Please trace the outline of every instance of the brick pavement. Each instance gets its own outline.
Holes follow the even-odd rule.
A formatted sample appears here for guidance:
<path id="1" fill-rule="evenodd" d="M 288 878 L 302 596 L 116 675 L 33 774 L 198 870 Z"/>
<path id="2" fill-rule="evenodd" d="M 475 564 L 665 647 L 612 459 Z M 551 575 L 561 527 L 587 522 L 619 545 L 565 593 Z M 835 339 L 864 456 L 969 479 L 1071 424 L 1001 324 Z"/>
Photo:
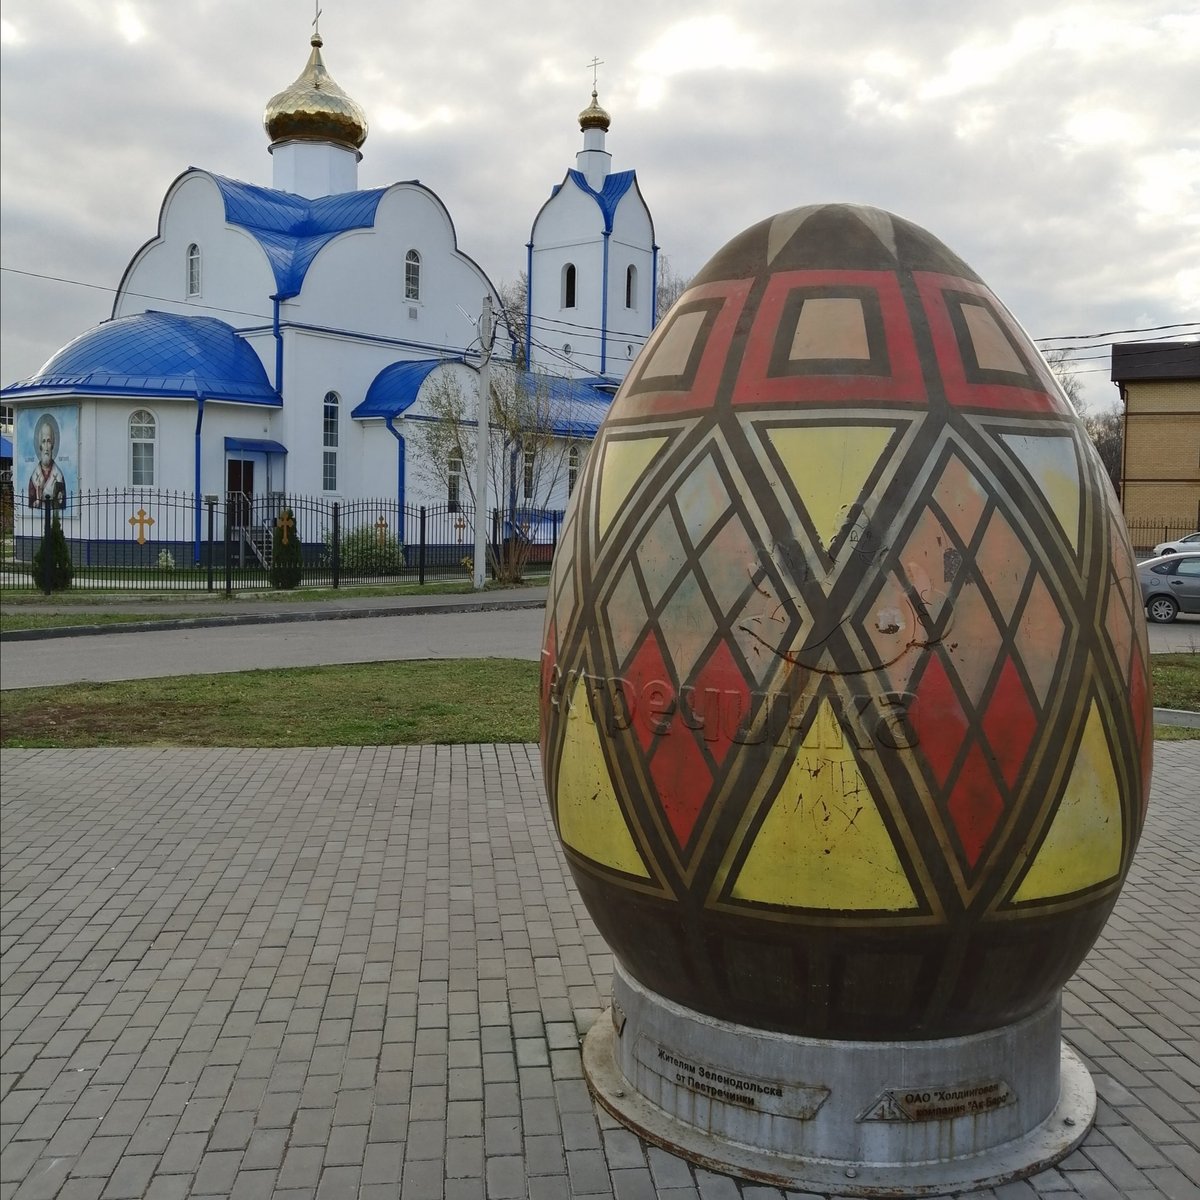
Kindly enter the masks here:
<path id="1" fill-rule="evenodd" d="M 536 747 L 478 746 L 246 750 L 5 750 L 2 763 L 3 905 L 0 915 L 0 1192 L 7 1200 L 195 1197 L 446 1200 L 581 1197 L 778 1200 L 783 1193 L 704 1172 L 643 1143 L 594 1108 L 582 1077 L 578 1041 L 605 1003 L 611 960 L 576 895 L 544 809 Z M 979 1195 L 986 1198 L 1200 1198 L 1200 743 L 1158 743 L 1155 795 L 1138 857 L 1112 921 L 1065 994 L 1065 1032 L 1093 1069 L 1101 1099 L 1096 1128 L 1059 1168 Z"/>

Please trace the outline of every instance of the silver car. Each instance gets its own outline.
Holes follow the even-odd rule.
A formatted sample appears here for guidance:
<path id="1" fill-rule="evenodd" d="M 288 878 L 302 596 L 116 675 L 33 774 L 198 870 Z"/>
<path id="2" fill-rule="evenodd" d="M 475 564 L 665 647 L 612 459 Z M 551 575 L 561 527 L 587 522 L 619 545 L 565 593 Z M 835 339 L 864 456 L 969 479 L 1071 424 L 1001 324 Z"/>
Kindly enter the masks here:
<path id="1" fill-rule="evenodd" d="M 1196 551 L 1200 551 L 1200 532 L 1195 532 L 1180 538 L 1158 544 L 1153 550 L 1153 557 Z"/>
<path id="2" fill-rule="evenodd" d="M 1147 614 L 1151 622 L 1164 623 L 1173 621 L 1179 612 L 1200 613 L 1200 552 L 1191 551 L 1160 556 L 1138 564 L 1137 573 Z"/>

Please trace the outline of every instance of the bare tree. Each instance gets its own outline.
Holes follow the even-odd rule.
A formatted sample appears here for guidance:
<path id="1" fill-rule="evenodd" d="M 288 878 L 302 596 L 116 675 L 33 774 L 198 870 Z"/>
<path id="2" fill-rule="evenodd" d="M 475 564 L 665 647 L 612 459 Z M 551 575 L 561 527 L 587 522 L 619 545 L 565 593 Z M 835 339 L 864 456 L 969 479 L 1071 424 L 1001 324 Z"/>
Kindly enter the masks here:
<path id="1" fill-rule="evenodd" d="M 658 319 L 661 320 L 666 313 L 679 297 L 686 291 L 689 281 L 675 271 L 667 255 L 660 254 L 658 261 L 658 277 L 656 293 L 656 307 Z"/>
<path id="2" fill-rule="evenodd" d="M 1086 408 L 1082 385 L 1078 377 L 1072 369 L 1065 349 L 1055 349 L 1044 352 L 1043 356 L 1050 367 L 1077 416 L 1083 418 Z"/>
<path id="3" fill-rule="evenodd" d="M 500 301 L 500 311 L 497 315 L 498 327 L 495 352 L 499 358 L 512 361 L 518 368 L 527 369 L 526 352 L 528 285 L 528 274 L 522 269 L 514 281 L 502 281 L 497 289 Z"/>
<path id="4" fill-rule="evenodd" d="M 494 360 L 491 371 L 490 435 L 488 450 L 488 487 L 493 509 L 493 533 L 488 542 L 489 565 L 495 577 L 504 582 L 520 582 L 535 545 L 545 536 L 549 501 L 567 470 L 571 443 L 555 432 L 556 420 L 563 416 L 553 399 L 550 379 Z M 433 384 L 425 402 L 429 419 L 416 424 L 414 431 L 431 474 L 445 486 L 450 500 L 475 507 L 476 399 L 454 374 L 444 373 Z"/>
<path id="5" fill-rule="evenodd" d="M 1101 412 L 1088 412 L 1083 420 L 1087 432 L 1101 459 L 1116 492 L 1120 495 L 1121 474 L 1124 422 L 1121 408 L 1115 407 Z"/>

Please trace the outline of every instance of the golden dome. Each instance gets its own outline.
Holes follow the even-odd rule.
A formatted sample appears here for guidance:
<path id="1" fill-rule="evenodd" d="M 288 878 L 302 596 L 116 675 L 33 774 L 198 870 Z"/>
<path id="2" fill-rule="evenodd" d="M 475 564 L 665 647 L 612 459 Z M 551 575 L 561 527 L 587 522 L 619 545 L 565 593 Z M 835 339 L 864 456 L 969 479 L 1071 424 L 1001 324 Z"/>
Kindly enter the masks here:
<path id="1" fill-rule="evenodd" d="M 598 104 L 597 93 L 593 88 L 590 105 L 579 113 L 579 120 L 581 131 L 585 131 L 591 128 L 598 128 L 606 132 L 609 128 L 611 119 L 609 113 Z"/>
<path id="2" fill-rule="evenodd" d="M 318 33 L 311 38 L 312 51 L 305 69 L 295 81 L 268 102 L 264 115 L 264 126 L 272 143 L 294 139 L 330 142 L 357 150 L 367 138 L 368 126 L 364 111 L 356 102 L 346 95 L 328 74 L 320 53 L 323 42 Z"/>

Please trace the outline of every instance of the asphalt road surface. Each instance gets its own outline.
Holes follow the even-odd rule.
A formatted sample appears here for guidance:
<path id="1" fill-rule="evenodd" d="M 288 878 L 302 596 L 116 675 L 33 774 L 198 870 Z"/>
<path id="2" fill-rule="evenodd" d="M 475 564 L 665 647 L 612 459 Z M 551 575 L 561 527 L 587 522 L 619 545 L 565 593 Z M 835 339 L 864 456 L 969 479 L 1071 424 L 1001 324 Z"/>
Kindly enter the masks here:
<path id="1" fill-rule="evenodd" d="M 538 659 L 543 616 L 540 608 L 469 613 L 397 614 L 393 616 L 292 623 L 135 632 L 4 643 L 0 657 L 0 690 L 38 686 L 339 663 L 478 657 Z M 1200 617 L 1182 617 L 1170 625 L 1149 625 L 1151 653 L 1200 652 Z"/>
<path id="2" fill-rule="evenodd" d="M 476 657 L 538 659 L 544 615 L 539 608 L 468 613 L 398 614 L 394 616 L 277 624 L 135 632 L 5 643 L 0 654 L 0 688 L 7 690 L 37 686 L 342 663 Z"/>

